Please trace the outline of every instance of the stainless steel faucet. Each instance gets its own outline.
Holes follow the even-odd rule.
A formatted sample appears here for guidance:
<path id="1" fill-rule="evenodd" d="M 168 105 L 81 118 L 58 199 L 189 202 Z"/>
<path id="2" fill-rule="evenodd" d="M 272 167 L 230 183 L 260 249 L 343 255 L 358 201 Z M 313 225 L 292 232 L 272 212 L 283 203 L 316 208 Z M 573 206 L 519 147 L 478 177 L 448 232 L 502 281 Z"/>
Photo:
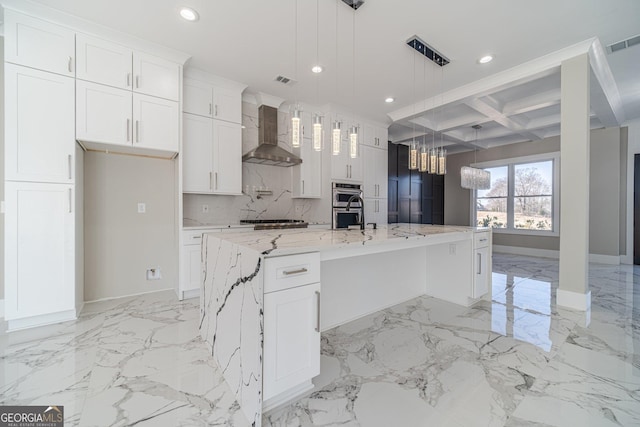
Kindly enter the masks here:
<path id="1" fill-rule="evenodd" d="M 361 210 L 361 222 L 359 223 L 361 231 L 365 229 L 364 206 L 364 202 L 362 198 L 358 195 L 352 195 L 348 200 L 345 211 L 349 211 L 352 201 L 357 200 L 359 200 L 361 204 L 362 209 Z"/>

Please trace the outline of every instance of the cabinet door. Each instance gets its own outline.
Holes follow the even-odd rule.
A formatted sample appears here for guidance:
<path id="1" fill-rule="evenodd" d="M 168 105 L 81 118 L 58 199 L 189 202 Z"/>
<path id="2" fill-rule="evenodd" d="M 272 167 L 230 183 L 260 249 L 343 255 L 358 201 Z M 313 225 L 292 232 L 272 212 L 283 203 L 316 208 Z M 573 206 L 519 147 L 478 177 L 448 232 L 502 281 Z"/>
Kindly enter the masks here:
<path id="1" fill-rule="evenodd" d="M 159 97 L 175 101 L 179 101 L 180 87 L 180 65 L 165 59 L 150 55 L 138 52 L 134 52 L 133 57 L 134 89 L 135 92 Z"/>
<path id="2" fill-rule="evenodd" d="M 183 146 L 182 150 L 183 162 L 183 191 L 195 193 L 211 193 L 213 190 L 213 143 L 213 120 L 208 118 L 190 114 L 183 114 Z"/>
<path id="3" fill-rule="evenodd" d="M 350 166 L 350 180 L 355 181 L 361 182 L 363 179 L 363 162 L 362 145 L 359 145 L 358 150 L 358 157 L 354 158 L 349 157 L 348 152 L 347 154 L 348 158 L 348 162 Z"/>
<path id="4" fill-rule="evenodd" d="M 184 79 L 183 110 L 185 113 L 189 113 L 207 117 L 213 117 L 213 86 L 209 84 L 195 80 L 189 79 Z"/>
<path id="5" fill-rule="evenodd" d="M 298 154 L 304 162 L 300 164 L 292 167 L 292 189 L 293 197 L 302 198 L 320 198 L 322 193 L 322 152 L 318 152 L 313 149 L 311 140 L 304 138 L 302 146 L 298 149 L 294 149 L 294 154 Z"/>
<path id="6" fill-rule="evenodd" d="M 379 149 L 375 149 L 376 154 L 375 159 L 375 182 L 377 186 L 376 191 L 377 197 L 382 198 L 388 198 L 388 150 Z"/>
<path id="7" fill-rule="evenodd" d="M 319 374 L 320 370 L 320 347 L 319 314 L 320 282 L 276 292 L 264 294 L 264 348 L 263 385 L 264 401 L 301 384 Z"/>
<path id="8" fill-rule="evenodd" d="M 79 80 L 76 80 L 76 139 L 83 141 L 113 144 L 118 145 L 132 145 L 132 125 L 132 95 L 130 91 Z"/>
<path id="9" fill-rule="evenodd" d="M 344 152 L 345 144 L 342 144 L 342 149 L 340 155 L 331 155 L 331 176 L 333 180 L 338 180 L 340 181 L 349 180 L 350 173 L 348 160 L 349 154 Z"/>
<path id="10" fill-rule="evenodd" d="M 68 76 L 75 76 L 75 33 L 70 29 L 9 10 L 5 9 L 4 13 L 5 57 L 5 61 Z"/>
<path id="11" fill-rule="evenodd" d="M 80 79 L 103 84 L 124 89 L 131 89 L 132 85 L 132 59 L 133 51 L 126 47 L 104 40 L 79 33 L 76 37 L 76 52 L 77 66 L 76 77 Z"/>
<path id="12" fill-rule="evenodd" d="M 241 94 L 236 90 L 232 90 L 218 86 L 213 87 L 213 117 L 220 120 L 223 120 L 234 123 L 242 123 L 242 115 Z"/>
<path id="13" fill-rule="evenodd" d="M 9 320 L 75 309 L 74 256 L 74 198 L 72 185 L 16 182 L 5 182 L 6 209 L 5 216 L 5 277 L 6 319 Z"/>
<path id="14" fill-rule="evenodd" d="M 364 169 L 363 176 L 364 174 L 363 187 L 363 196 L 366 198 L 372 198 L 379 197 L 378 192 L 378 180 L 376 175 L 378 166 L 378 159 L 377 152 L 378 150 L 367 145 L 363 145 L 361 148 L 361 154 L 363 159 Z"/>
<path id="15" fill-rule="evenodd" d="M 473 283 L 472 298 L 478 298 L 484 295 L 488 292 L 489 280 L 489 246 L 474 250 L 474 278 Z"/>
<path id="16" fill-rule="evenodd" d="M 201 268 L 201 249 L 200 245 L 185 245 L 183 248 L 183 277 L 182 284 L 179 291 L 183 292 L 200 288 Z"/>
<path id="17" fill-rule="evenodd" d="M 59 75 L 5 63 L 5 180 L 68 183 L 74 182 L 75 129 L 74 124 L 75 111 L 74 92 L 74 79 Z"/>
<path id="18" fill-rule="evenodd" d="M 242 144 L 241 125 L 217 120 L 213 120 L 214 154 L 214 165 L 213 188 L 214 193 L 221 194 L 241 194 L 242 190 Z"/>
<path id="19" fill-rule="evenodd" d="M 133 93 L 133 116 L 134 130 L 133 147 L 149 148 L 177 152 L 179 149 L 179 110 L 178 103 L 171 101 L 150 96 Z"/>

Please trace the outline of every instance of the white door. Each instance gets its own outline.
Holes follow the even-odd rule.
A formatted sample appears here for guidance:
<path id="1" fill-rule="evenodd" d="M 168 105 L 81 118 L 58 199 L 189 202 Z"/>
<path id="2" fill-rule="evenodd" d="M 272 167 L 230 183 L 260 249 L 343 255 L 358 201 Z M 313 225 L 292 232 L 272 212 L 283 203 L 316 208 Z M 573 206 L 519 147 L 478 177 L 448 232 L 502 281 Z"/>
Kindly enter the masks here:
<path id="1" fill-rule="evenodd" d="M 276 292 L 264 294 L 264 348 L 263 385 L 264 401 L 301 384 L 319 374 L 320 370 L 320 347 L 319 314 L 320 282 Z"/>
<path id="2" fill-rule="evenodd" d="M 5 182 L 6 209 L 5 216 L 5 277 L 6 319 L 9 320 L 75 309 L 74 258 L 74 189 L 73 185 L 15 182 Z"/>
<path id="3" fill-rule="evenodd" d="M 179 101 L 180 87 L 180 65 L 165 59 L 150 55 L 138 52 L 134 52 L 133 57 L 134 91 L 140 93 L 159 97 L 175 101 Z"/>
<path id="4" fill-rule="evenodd" d="M 184 79 L 183 110 L 185 113 L 189 113 L 207 117 L 213 117 L 213 86 L 209 84 L 195 80 L 189 79 Z"/>
<path id="5" fill-rule="evenodd" d="M 76 79 L 76 140 L 83 141 L 132 146 L 133 133 L 132 106 L 132 92 L 124 89 L 120 89 Z"/>
<path id="6" fill-rule="evenodd" d="M 154 97 L 133 93 L 133 116 L 134 130 L 133 147 L 149 148 L 167 151 L 179 152 L 179 110 L 178 103 L 176 102 Z"/>
<path id="7" fill-rule="evenodd" d="M 214 154 L 214 162 L 213 192 L 221 194 L 241 194 L 242 190 L 242 146 L 241 125 L 218 120 L 213 120 Z"/>
<path id="8" fill-rule="evenodd" d="M 475 259 L 474 260 L 474 278 L 473 283 L 472 298 L 478 298 L 484 295 L 488 292 L 489 280 L 489 246 L 477 249 L 474 252 Z"/>
<path id="9" fill-rule="evenodd" d="M 75 33 L 69 29 L 7 9 L 4 12 L 5 61 L 68 76 L 75 76 Z"/>
<path id="10" fill-rule="evenodd" d="M 241 96 L 237 90 L 230 90 L 226 88 L 218 86 L 213 87 L 213 117 L 220 120 L 223 120 L 234 123 L 242 123 L 242 113 Z"/>
<path id="11" fill-rule="evenodd" d="M 182 149 L 183 163 L 183 192 L 202 193 L 211 193 L 213 190 L 213 160 L 214 156 L 213 149 L 213 120 L 208 118 L 190 114 L 183 114 L 183 145 Z"/>
<path id="12" fill-rule="evenodd" d="M 75 134 L 74 123 L 75 112 L 74 91 L 74 79 L 56 74 L 5 63 L 5 176 L 5 180 L 72 183 L 74 179 Z"/>
<path id="13" fill-rule="evenodd" d="M 124 89 L 131 89 L 133 76 L 132 73 L 132 62 L 133 52 L 130 48 L 80 33 L 76 37 L 76 57 L 77 63 L 76 78 Z"/>

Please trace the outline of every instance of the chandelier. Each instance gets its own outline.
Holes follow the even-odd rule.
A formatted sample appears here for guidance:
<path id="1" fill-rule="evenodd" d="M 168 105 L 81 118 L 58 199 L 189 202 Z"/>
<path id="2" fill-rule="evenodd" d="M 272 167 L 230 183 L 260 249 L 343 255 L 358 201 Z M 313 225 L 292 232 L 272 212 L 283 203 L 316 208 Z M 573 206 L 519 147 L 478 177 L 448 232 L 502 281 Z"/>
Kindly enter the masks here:
<path id="1" fill-rule="evenodd" d="M 463 166 L 460 171 L 461 179 L 461 187 L 466 189 L 479 190 L 489 189 L 491 186 L 491 175 L 489 171 L 473 167 Z M 475 140 L 477 144 L 477 138 L 478 130 L 483 126 L 479 125 L 474 125 L 473 127 L 476 133 Z M 476 154 L 477 148 L 474 152 L 474 159 Z"/>

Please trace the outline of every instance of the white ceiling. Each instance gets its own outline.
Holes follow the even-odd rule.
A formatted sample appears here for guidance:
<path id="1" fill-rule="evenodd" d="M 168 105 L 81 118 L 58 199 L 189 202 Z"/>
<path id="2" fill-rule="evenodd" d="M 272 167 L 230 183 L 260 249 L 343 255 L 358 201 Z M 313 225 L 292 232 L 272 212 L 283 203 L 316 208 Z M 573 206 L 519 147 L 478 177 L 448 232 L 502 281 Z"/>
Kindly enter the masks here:
<path id="1" fill-rule="evenodd" d="M 598 38 L 603 46 L 640 34 L 640 0 L 541 0 L 526 2 L 507 0 L 461 0 L 445 2 L 434 0 L 368 0 L 355 12 L 340 0 L 297 0 L 263 0 L 34 0 L 39 3 L 159 44 L 188 53 L 192 56 L 188 65 L 247 84 L 250 92 L 264 92 L 287 99 L 316 105 L 333 104 L 380 122 L 394 123 L 390 129 L 391 138 L 398 141 L 425 133 L 432 139 L 432 129 L 443 132 L 443 138 L 453 151 L 476 145 L 482 147 L 542 138 L 559 133 L 559 67 L 553 67 L 524 79 L 515 79 L 509 70 L 589 39 Z M 605 56 L 615 82 L 626 120 L 640 117 L 640 44 Z M 414 53 L 404 42 L 415 34 L 448 58 L 452 62 L 441 68 Z M 190 24 L 177 16 L 179 5 L 191 6 L 199 12 L 201 20 Z M 605 107 L 592 105 L 592 126 L 599 127 L 612 121 L 601 117 Z M 299 81 L 294 86 L 285 86 L 273 80 L 279 74 Z M 487 53 L 495 54 L 495 61 L 485 65 L 478 64 L 477 59 Z M 326 70 L 317 76 L 309 71 L 317 60 Z M 482 124 L 477 144 L 472 124 Z M 397 99 L 392 105 L 383 103 L 388 95 Z M 594 103 L 606 98 L 591 95 Z M 494 79 L 495 74 L 504 76 L 502 81 Z"/>

